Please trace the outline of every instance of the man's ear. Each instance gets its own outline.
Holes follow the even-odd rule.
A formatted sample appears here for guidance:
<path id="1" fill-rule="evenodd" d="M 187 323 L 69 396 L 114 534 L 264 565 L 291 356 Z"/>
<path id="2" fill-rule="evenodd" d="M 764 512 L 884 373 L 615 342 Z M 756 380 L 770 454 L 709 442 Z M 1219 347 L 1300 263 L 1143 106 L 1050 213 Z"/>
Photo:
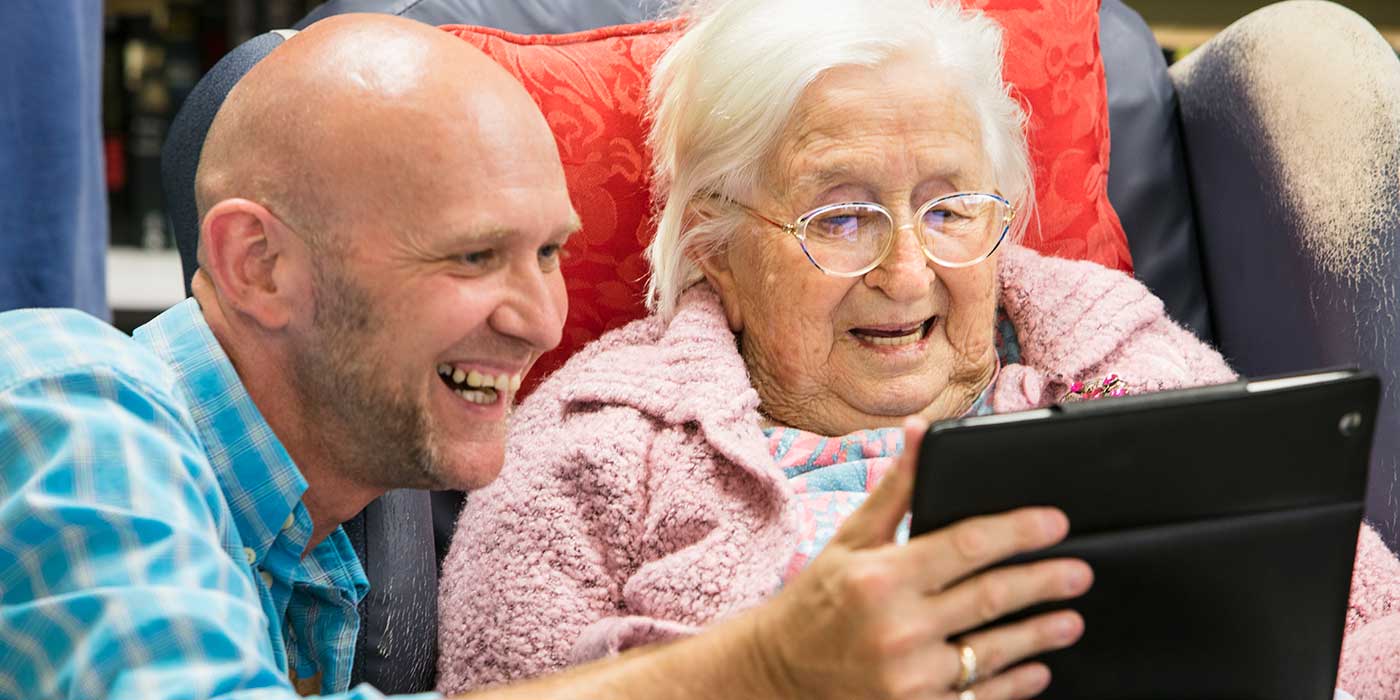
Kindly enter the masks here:
<path id="1" fill-rule="evenodd" d="M 261 204 L 245 199 L 233 198 L 218 202 L 203 217 L 200 234 L 201 266 L 209 276 L 222 301 L 268 330 L 282 329 L 291 321 L 294 309 L 293 264 L 288 255 L 296 234 Z"/>
<path id="2" fill-rule="evenodd" d="M 744 323 L 737 280 L 730 259 L 731 248 L 727 245 L 721 245 L 708 250 L 689 248 L 685 251 L 685 255 L 698 266 L 711 287 L 719 294 L 731 331 L 737 334 L 743 331 Z M 689 209 L 685 220 L 689 226 L 701 220 L 706 214 L 695 209 Z"/>

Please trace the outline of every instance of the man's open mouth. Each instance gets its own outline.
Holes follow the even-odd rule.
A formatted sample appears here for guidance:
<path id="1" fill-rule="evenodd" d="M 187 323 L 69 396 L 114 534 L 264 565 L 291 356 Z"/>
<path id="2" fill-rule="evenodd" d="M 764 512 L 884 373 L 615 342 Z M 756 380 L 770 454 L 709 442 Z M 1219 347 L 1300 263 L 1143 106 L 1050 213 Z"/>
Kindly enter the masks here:
<path id="1" fill-rule="evenodd" d="M 470 370 L 444 363 L 437 366 L 437 372 L 440 378 L 448 388 L 456 393 L 462 398 L 473 403 L 487 405 L 495 403 L 503 392 L 519 390 L 523 377 L 523 373 L 509 374 L 485 374 L 475 370 Z"/>
<path id="2" fill-rule="evenodd" d="M 897 327 L 861 328 L 855 328 L 848 331 L 861 342 L 879 346 L 902 346 L 914 344 L 926 338 L 940 317 L 932 316 L 920 323 Z"/>

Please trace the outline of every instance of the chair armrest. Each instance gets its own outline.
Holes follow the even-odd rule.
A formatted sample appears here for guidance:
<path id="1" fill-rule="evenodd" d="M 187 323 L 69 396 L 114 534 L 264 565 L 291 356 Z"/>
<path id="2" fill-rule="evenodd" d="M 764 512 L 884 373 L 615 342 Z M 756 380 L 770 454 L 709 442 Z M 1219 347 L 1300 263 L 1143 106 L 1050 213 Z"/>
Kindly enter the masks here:
<path id="1" fill-rule="evenodd" d="M 1367 513 L 1393 549 L 1400 540 L 1395 467 L 1400 458 L 1400 320 L 1400 258 L 1395 254 L 1400 225 L 1400 60 L 1374 28 L 1356 13 L 1331 3 L 1297 0 L 1268 6 L 1236 22 L 1170 70 L 1177 91 L 1217 340 L 1223 353 L 1242 374 L 1259 375 L 1326 366 L 1357 365 L 1377 372 L 1387 387 L 1374 449 Z"/>
<path id="2" fill-rule="evenodd" d="M 1176 97 L 1164 57 L 1149 27 L 1137 13 L 1119 0 L 1103 0 L 1100 9 L 1100 42 L 1106 77 L 1111 139 L 1108 195 L 1124 227 L 1132 257 L 1135 277 L 1163 301 L 1170 316 L 1211 344 L 1214 338 L 1185 161 L 1181 141 Z"/>
<path id="3" fill-rule="evenodd" d="M 404 489 L 386 492 L 343 526 L 372 587 L 359 605 L 361 616 L 351 683 L 367 682 L 386 694 L 414 693 L 432 690 L 436 674 L 437 614 L 437 559 L 433 542 L 432 509 L 429 491 Z"/>

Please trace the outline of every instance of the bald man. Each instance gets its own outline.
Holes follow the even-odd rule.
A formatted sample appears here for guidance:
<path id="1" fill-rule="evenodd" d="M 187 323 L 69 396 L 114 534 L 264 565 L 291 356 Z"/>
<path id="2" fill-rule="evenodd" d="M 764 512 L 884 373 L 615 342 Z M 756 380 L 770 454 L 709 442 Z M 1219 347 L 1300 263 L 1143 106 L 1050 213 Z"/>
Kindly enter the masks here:
<path id="1" fill-rule="evenodd" d="M 235 87 L 212 125 L 196 178 L 201 232 L 193 296 L 128 337 L 78 312 L 20 311 L 0 317 L 0 698 L 293 698 L 298 692 L 344 698 L 380 698 L 373 687 L 348 688 L 359 601 L 368 585 L 340 524 L 393 487 L 477 489 L 500 470 L 509 405 L 531 363 L 558 342 L 567 307 L 558 253 L 578 224 L 549 129 L 524 90 L 490 60 L 444 32 L 386 16 L 342 16 L 317 23 L 265 58 Z M 888 544 L 908 504 L 914 449 L 823 554 L 773 602 L 692 639 L 633 652 L 530 684 L 485 692 L 483 698 L 749 698 L 948 697 L 957 659 L 946 639 L 952 606 L 987 617 L 1071 591 L 1060 578 L 1043 573 L 959 586 L 938 600 L 933 580 L 953 581 L 1015 551 L 1047 545 L 1065 534 L 1063 516 L 1039 511 L 978 520 L 900 548 Z M 983 676 L 1078 633 L 1021 627 L 981 637 Z M 1046 682 L 1045 668 L 1031 664 L 975 685 L 981 699 L 1031 696 Z"/>

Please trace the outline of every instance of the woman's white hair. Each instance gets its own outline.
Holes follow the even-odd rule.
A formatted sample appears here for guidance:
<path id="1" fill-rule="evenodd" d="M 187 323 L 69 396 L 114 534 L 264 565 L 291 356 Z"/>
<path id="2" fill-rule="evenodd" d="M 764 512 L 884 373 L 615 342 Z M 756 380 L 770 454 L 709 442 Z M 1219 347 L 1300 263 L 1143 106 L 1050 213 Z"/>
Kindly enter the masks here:
<path id="1" fill-rule="evenodd" d="M 1018 213 L 1012 239 L 1023 233 L 1034 198 L 1024 127 L 1026 116 L 1002 79 L 1003 43 L 1000 25 L 978 12 L 963 10 L 955 0 L 689 0 L 674 11 L 688 19 L 685 33 L 656 64 L 648 94 L 653 123 L 648 140 L 653 154 L 653 180 L 659 208 L 657 232 L 646 253 L 651 267 L 647 305 L 664 318 L 671 318 L 681 293 L 704 277 L 692 258 L 720 251 L 729 236 L 743 225 L 743 214 L 732 208 L 711 217 L 687 217 L 691 203 L 717 194 L 744 202 L 757 190 L 764 163 L 771 157 L 803 92 L 824 72 L 843 66 L 875 67 L 901 54 L 928 58 L 930 81 L 949 81 L 969 98 L 998 191 L 1016 205 Z"/>

